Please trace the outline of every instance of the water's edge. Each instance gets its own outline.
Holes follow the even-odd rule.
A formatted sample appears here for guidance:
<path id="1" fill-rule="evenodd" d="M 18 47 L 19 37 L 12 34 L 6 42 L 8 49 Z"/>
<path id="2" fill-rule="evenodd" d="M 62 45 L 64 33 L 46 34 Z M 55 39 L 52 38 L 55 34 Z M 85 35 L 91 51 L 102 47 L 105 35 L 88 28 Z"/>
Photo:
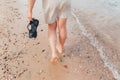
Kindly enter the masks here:
<path id="1" fill-rule="evenodd" d="M 118 71 L 115 67 L 116 66 L 111 63 L 106 55 L 104 48 L 97 39 L 98 38 L 93 37 L 91 33 L 85 28 L 83 24 L 81 24 L 79 20 L 74 13 L 74 12 L 73 10 L 72 14 L 75 19 L 77 23 L 79 28 L 82 30 L 82 34 L 87 37 L 90 41 L 91 45 L 93 45 L 95 48 L 96 46 L 96 48 L 99 52 L 102 60 L 103 60 L 105 67 L 108 67 L 109 69 L 112 73 L 115 79 L 120 80 L 120 75 Z"/>

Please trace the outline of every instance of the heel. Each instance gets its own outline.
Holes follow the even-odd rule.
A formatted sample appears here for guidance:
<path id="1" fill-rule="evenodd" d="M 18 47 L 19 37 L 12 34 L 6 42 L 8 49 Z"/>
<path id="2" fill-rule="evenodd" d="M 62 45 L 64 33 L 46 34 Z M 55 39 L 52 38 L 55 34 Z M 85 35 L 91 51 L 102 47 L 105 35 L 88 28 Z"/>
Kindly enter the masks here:
<path id="1" fill-rule="evenodd" d="M 58 57 L 55 57 L 51 58 L 51 63 L 56 63 L 58 61 Z"/>

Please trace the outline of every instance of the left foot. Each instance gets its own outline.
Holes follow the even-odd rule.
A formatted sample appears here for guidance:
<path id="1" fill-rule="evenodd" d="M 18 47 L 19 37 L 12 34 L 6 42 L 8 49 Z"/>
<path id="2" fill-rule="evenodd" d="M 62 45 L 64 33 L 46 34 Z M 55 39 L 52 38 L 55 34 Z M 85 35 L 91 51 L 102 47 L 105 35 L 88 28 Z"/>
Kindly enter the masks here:
<path id="1" fill-rule="evenodd" d="M 51 63 L 56 63 L 58 61 L 58 57 L 56 56 L 51 58 Z"/>

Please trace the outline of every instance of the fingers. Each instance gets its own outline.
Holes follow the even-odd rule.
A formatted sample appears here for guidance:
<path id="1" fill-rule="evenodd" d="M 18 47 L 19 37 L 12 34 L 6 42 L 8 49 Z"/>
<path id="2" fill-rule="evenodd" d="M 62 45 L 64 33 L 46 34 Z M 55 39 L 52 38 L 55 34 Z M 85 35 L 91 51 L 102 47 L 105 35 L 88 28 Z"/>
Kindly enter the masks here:
<path id="1" fill-rule="evenodd" d="M 28 17 L 29 21 L 32 21 L 32 17 Z"/>

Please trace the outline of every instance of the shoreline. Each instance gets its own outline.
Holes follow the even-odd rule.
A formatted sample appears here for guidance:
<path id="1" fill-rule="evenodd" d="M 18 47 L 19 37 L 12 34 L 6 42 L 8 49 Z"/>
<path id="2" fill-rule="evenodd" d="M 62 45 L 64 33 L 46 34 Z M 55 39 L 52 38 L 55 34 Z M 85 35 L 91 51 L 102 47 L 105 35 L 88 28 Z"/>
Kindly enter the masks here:
<path id="1" fill-rule="evenodd" d="M 79 9 L 78 11 L 76 10 L 75 12 L 79 13 L 78 12 L 82 14 L 78 15 L 80 14 L 77 15 L 78 19 L 82 22 L 82 24 L 86 26 L 84 28 L 88 29 L 86 30 L 83 29 L 84 32 L 87 37 L 91 40 L 93 40 L 92 43 L 92 44 L 96 46 L 96 49 L 97 47 L 99 51 L 101 48 L 102 52 L 100 51 L 102 54 L 100 54 L 101 56 L 101 58 L 103 58 L 103 61 L 108 62 L 104 64 L 112 71 L 112 72 L 116 78 L 118 80 L 120 79 L 120 74 L 119 72 L 120 68 L 118 67 L 120 64 L 116 62 L 119 62 L 119 56 L 118 54 L 120 53 L 119 48 L 117 45 L 119 44 L 113 44 L 115 43 L 111 42 L 111 39 L 110 39 L 105 35 L 96 29 L 94 25 L 91 23 L 90 24 L 90 19 L 92 18 L 83 17 L 85 18 L 84 20 L 82 16 L 86 14 L 84 13 L 82 13 Z M 87 14 L 87 16 L 90 16 L 90 14 Z M 81 28 L 82 30 L 82 26 Z M 79 18 L 80 17 L 82 18 Z"/>
<path id="2" fill-rule="evenodd" d="M 108 54 L 107 56 L 106 53 L 108 51 L 109 48 L 111 49 L 113 50 L 109 50 L 110 51 L 114 52 L 112 51 L 114 50 L 116 50 L 111 48 L 109 47 L 111 46 L 109 46 L 105 44 L 107 43 L 107 44 L 111 45 L 110 44 L 109 42 L 108 44 L 108 42 L 105 43 L 105 40 L 104 42 L 105 38 L 104 40 L 102 39 L 103 37 L 104 36 L 100 37 L 100 32 L 99 34 L 95 32 L 93 31 L 95 30 L 87 30 L 86 27 L 85 27 L 80 23 L 78 19 L 75 20 L 78 21 L 78 25 L 82 27 L 78 27 L 82 30 L 83 33 L 82 34 L 86 36 L 90 41 L 91 44 L 95 47 L 96 47 L 100 54 L 102 60 L 103 60 L 105 67 L 108 67 L 111 72 L 113 73 L 114 77 L 118 80 L 120 79 L 120 75 L 118 70 L 116 68 L 115 63 L 114 65 L 112 61 L 111 63 L 109 56 L 108 58 Z M 73 14 L 75 18 L 76 17 L 77 19 L 76 15 Z M 107 49 L 106 48 L 107 46 Z"/>

